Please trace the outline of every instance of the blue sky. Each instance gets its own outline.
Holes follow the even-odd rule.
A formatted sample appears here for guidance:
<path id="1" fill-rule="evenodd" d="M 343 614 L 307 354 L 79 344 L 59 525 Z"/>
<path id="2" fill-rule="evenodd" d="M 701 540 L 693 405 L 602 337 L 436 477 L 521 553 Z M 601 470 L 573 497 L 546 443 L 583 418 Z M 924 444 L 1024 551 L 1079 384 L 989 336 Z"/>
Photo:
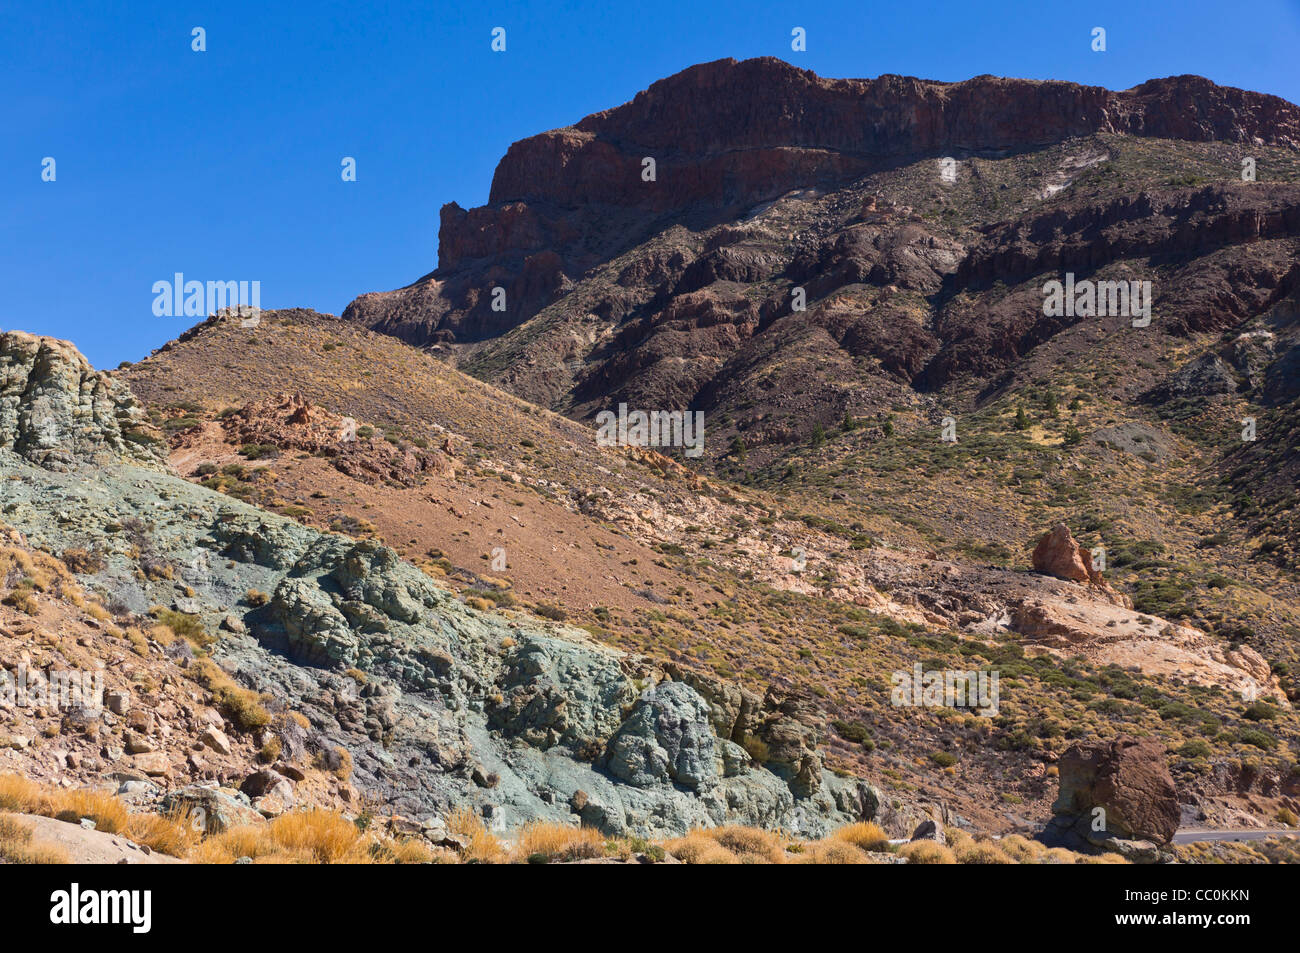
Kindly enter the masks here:
<path id="1" fill-rule="evenodd" d="M 950 81 L 987 73 L 1127 88 L 1151 77 L 1190 73 L 1300 101 L 1300 0 L 1144 2 L 839 2 L 543 2 L 481 4 L 319 2 L 311 4 L 102 2 L 9 4 L 0 7 L 0 85 L 4 133 L 0 140 L 0 325 L 71 339 L 101 368 L 140 358 L 193 323 L 193 319 L 153 316 L 151 285 L 178 272 L 202 280 L 260 280 L 263 307 L 307 306 L 337 314 L 356 294 L 401 286 L 435 267 L 438 209 L 449 200 L 467 207 L 485 202 L 496 161 L 512 141 L 624 102 L 651 82 L 699 61 L 775 54 L 826 76 L 867 77 L 891 72 Z M 1089 49 L 1093 26 L 1107 28 L 1107 53 Z M 790 30 L 807 29 L 808 51 L 791 52 Z M 506 27 L 507 52 L 491 52 L 491 29 Z M 342 157 L 357 159 L 357 182 L 340 180 Z M 45 156 L 56 158 L 56 182 L 40 181 Z M 206 29 L 207 51 L 191 51 L 193 27 Z"/>

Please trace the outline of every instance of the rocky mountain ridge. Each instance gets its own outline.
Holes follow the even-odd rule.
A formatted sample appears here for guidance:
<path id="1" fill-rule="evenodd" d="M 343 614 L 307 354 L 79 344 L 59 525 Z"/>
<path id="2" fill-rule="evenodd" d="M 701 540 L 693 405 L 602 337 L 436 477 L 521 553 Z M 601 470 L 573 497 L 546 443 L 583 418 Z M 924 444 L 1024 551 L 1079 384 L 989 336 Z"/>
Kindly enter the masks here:
<path id="1" fill-rule="evenodd" d="M 922 157 L 1005 157 L 1100 133 L 1197 142 L 1292 148 L 1300 147 L 1300 108 L 1275 97 L 1220 86 L 1194 75 L 1152 80 L 1126 91 L 984 76 L 958 83 L 942 83 L 892 75 L 870 80 L 829 80 L 772 58 L 699 64 L 652 85 L 629 103 L 511 145 L 495 172 L 488 205 L 467 211 L 452 202 L 442 209 L 437 270 L 399 293 L 362 295 L 345 310 L 345 317 L 416 343 L 482 340 L 515 327 L 570 291 L 585 273 L 676 222 L 697 230 L 734 220 L 760 203 L 796 190 L 834 191 L 868 175 L 912 164 Z M 492 311 L 485 292 L 496 283 L 507 289 L 507 311 Z M 656 160 L 653 182 L 642 178 L 646 158 Z"/>

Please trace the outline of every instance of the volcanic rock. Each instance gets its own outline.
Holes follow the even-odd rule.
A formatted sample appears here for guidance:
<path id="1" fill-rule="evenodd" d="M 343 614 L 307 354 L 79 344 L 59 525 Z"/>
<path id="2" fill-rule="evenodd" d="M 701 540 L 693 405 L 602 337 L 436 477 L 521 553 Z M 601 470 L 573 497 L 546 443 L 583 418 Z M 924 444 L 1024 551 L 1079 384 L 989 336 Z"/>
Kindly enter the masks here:
<path id="1" fill-rule="evenodd" d="M 1166 763 L 1164 746 L 1151 739 L 1122 738 L 1114 741 L 1072 745 L 1059 761 L 1060 793 L 1052 808 L 1055 814 L 1077 818 L 1091 840 L 1098 841 L 1111 837 L 1127 840 L 1143 840 L 1162 845 L 1170 843 L 1178 827 L 1181 813 L 1174 783 Z"/>
<path id="2" fill-rule="evenodd" d="M 1065 524 L 1058 524 L 1040 539 L 1032 554 L 1032 563 L 1034 571 L 1059 578 L 1085 584 L 1106 585 L 1100 572 L 1093 568 L 1092 556 L 1089 550 L 1078 545 Z"/>

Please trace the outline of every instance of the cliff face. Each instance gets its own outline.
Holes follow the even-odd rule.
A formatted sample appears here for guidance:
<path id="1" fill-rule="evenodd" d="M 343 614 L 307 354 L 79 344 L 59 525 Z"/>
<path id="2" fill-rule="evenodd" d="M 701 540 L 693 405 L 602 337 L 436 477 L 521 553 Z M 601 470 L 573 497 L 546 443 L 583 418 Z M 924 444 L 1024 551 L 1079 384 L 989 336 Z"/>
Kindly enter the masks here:
<path id="1" fill-rule="evenodd" d="M 1101 132 L 1181 140 L 1300 145 L 1300 108 L 1276 97 L 1218 86 L 1196 75 L 1156 79 L 1122 92 L 1067 83 L 981 77 L 955 84 L 888 75 L 872 80 L 826 79 L 769 57 L 740 62 L 729 59 L 698 65 L 652 85 L 627 104 L 583 119 L 574 127 L 542 133 L 512 145 L 495 172 L 489 203 L 542 202 L 568 208 L 594 203 L 669 211 L 700 203 L 750 202 L 794 188 L 844 180 L 898 159 L 964 152 L 1014 152 Z M 644 156 L 657 156 L 661 174 L 654 188 L 645 188 L 639 173 Z M 443 270 L 457 265 L 453 257 L 440 262 Z"/>
<path id="2" fill-rule="evenodd" d="M 451 272 L 468 259 L 541 247 L 543 235 L 564 246 L 578 238 L 534 206 L 572 211 L 591 205 L 635 209 L 652 216 L 752 204 L 796 188 L 831 188 L 901 160 L 927 155 L 1017 152 L 1100 132 L 1199 141 L 1300 145 L 1300 108 L 1276 97 L 1221 87 L 1195 75 L 1158 79 L 1121 92 L 1067 83 L 981 77 L 949 84 L 889 75 L 872 80 L 829 80 L 770 57 L 739 62 L 729 59 L 698 65 L 652 85 L 625 105 L 587 117 L 573 127 L 542 133 L 511 145 L 495 172 L 488 209 L 465 215 L 453 204 L 443 213 L 439 271 Z M 656 158 L 657 181 L 642 182 L 643 158 Z"/>

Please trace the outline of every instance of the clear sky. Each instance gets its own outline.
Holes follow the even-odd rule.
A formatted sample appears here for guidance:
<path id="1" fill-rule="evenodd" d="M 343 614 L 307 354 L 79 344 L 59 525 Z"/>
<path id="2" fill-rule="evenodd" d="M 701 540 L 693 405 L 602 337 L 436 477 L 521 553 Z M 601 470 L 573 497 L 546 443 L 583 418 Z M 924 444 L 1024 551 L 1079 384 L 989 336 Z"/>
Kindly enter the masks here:
<path id="1" fill-rule="evenodd" d="M 797 2 L 678 0 L 466 4 L 333 2 L 80 2 L 0 3 L 0 325 L 71 339 L 101 368 L 140 358 L 196 321 L 153 315 L 153 283 L 179 272 L 198 280 L 259 280 L 262 307 L 306 306 L 338 314 L 356 294 L 399 287 L 434 268 L 439 207 L 452 199 L 467 207 L 485 202 L 496 161 L 512 141 L 624 102 L 656 79 L 703 60 L 773 54 L 826 76 L 872 77 L 889 72 L 950 81 L 987 73 L 1128 88 L 1149 78 L 1189 72 L 1300 102 L 1300 0 L 1224 0 L 959 3 L 921 0 Z M 791 51 L 791 29 L 807 30 L 807 52 Z M 1107 52 L 1091 51 L 1091 30 L 1107 29 Z M 357 182 L 341 181 L 344 156 L 357 160 Z M 506 28 L 506 52 L 491 51 L 491 30 Z M 206 30 L 206 52 L 191 50 L 194 27 Z M 55 182 L 42 181 L 43 158 L 55 158 Z"/>

